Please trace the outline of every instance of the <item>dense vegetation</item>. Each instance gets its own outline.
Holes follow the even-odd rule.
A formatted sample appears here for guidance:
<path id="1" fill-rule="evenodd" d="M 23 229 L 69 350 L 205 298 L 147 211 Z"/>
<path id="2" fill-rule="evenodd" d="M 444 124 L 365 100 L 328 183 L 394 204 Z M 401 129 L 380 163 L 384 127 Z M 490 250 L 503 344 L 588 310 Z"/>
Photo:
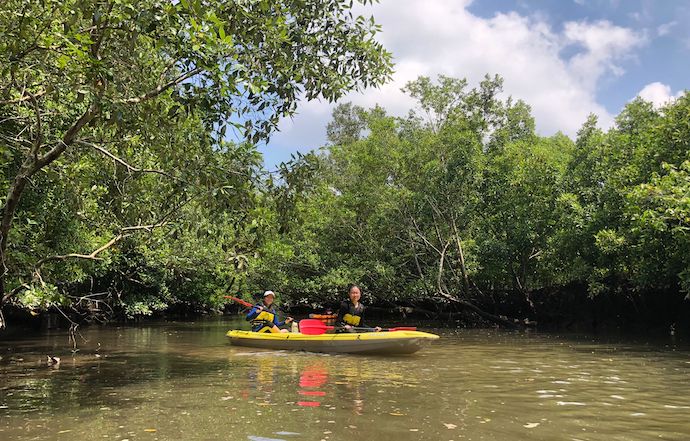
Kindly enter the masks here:
<path id="1" fill-rule="evenodd" d="M 36 312 L 54 306 L 62 311 L 146 313 L 177 303 L 214 304 L 235 273 L 244 274 L 246 263 L 261 247 L 263 214 L 261 160 L 251 143 L 267 137 L 281 117 L 294 113 L 298 99 L 321 97 L 334 101 L 344 92 L 384 82 L 391 73 L 390 56 L 374 38 L 379 27 L 371 20 L 351 14 L 351 1 L 333 0 L 268 1 L 208 0 L 69 0 L 10 0 L 0 4 L 0 147 L 2 182 L 0 245 L 0 307 L 12 302 Z M 248 142 L 229 143 L 229 138 Z"/>
<path id="2" fill-rule="evenodd" d="M 655 296 L 668 300 L 662 321 L 675 322 L 690 285 L 690 93 L 659 110 L 639 99 L 628 104 L 608 131 L 600 130 L 593 116 L 582 127 L 575 141 L 564 135 L 538 136 L 528 104 L 503 97 L 501 78 L 489 77 L 472 89 L 464 80 L 419 78 L 405 87 L 418 104 L 405 118 L 391 117 L 382 108 L 364 109 L 346 103 L 337 107 L 328 128 L 329 144 L 317 152 L 299 156 L 269 174 L 253 144 L 269 135 L 280 116 L 292 114 L 299 96 L 336 99 L 345 91 L 384 82 L 390 73 L 390 56 L 373 38 L 378 29 L 374 22 L 349 15 L 349 1 L 110 1 L 76 1 L 6 2 L 0 7 L 0 141 L 2 188 L 0 303 L 36 313 L 52 308 L 74 317 L 101 318 L 147 314 L 173 308 L 219 308 L 227 292 L 248 294 L 270 288 L 280 293 L 282 303 L 320 307 L 341 298 L 347 283 L 360 282 L 370 300 L 380 305 L 469 310 L 498 323 L 511 324 L 503 315 L 536 318 L 575 291 L 583 299 L 615 298 L 639 307 Z M 231 131 L 247 141 L 229 142 Z"/>
<path id="3" fill-rule="evenodd" d="M 673 323 L 689 309 L 690 266 L 690 93 L 660 110 L 639 99 L 628 104 L 607 133 L 599 129 L 593 115 L 582 127 L 575 142 L 560 133 L 550 137 L 537 136 L 528 104 L 501 98 L 501 78 L 487 78 L 476 88 L 469 89 L 465 81 L 442 77 L 436 83 L 422 77 L 405 88 L 419 103 L 406 118 L 389 117 L 383 108 L 365 110 L 346 104 L 337 108 L 328 130 L 331 143 L 320 154 L 303 158 L 300 166 L 312 171 L 286 227 L 263 252 L 256 264 L 265 270 L 259 279 L 296 299 L 331 300 L 336 289 L 350 280 L 360 281 L 378 302 L 413 305 L 432 301 L 443 310 L 453 306 L 536 318 L 545 318 L 560 301 L 566 301 L 563 321 L 576 312 L 565 293 L 578 292 L 581 300 L 601 298 L 614 299 L 609 308 L 626 303 L 641 316 L 650 304 L 662 302 L 660 322 Z M 603 312 L 612 317 L 621 312 L 613 309 Z M 502 323 L 500 317 L 483 316 Z"/>

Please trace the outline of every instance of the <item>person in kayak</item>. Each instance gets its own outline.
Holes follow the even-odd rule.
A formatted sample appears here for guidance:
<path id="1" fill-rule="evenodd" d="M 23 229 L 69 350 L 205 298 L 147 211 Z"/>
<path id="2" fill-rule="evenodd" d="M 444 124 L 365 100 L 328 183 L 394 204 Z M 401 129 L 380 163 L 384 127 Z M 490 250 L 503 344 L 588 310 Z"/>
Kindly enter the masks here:
<path id="1" fill-rule="evenodd" d="M 342 303 L 339 310 L 337 320 L 340 326 L 347 332 L 355 332 L 357 327 L 367 327 L 364 325 L 363 318 L 365 307 L 360 303 L 361 293 L 359 286 L 352 284 L 348 290 L 349 300 Z M 381 327 L 376 327 L 373 329 L 377 332 L 381 331 Z"/>
<path id="2" fill-rule="evenodd" d="M 262 301 L 256 304 L 248 313 L 245 319 L 251 322 L 251 330 L 254 332 L 271 332 L 275 333 L 284 332 L 290 332 L 286 329 L 280 329 L 279 327 L 294 321 L 291 317 L 287 317 L 285 321 L 279 321 L 273 303 L 275 299 L 275 293 L 269 290 L 264 292 Z"/>

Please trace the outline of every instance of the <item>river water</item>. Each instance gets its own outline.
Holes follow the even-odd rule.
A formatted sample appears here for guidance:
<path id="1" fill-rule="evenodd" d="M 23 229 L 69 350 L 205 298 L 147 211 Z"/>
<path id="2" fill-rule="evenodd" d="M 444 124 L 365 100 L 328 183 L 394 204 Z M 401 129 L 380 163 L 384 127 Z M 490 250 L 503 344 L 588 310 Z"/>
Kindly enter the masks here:
<path id="1" fill-rule="evenodd" d="M 193 322 L 166 322 L 127 327 L 95 327 L 83 330 L 78 352 L 72 355 L 65 331 L 0 342 L 0 440 L 211 440 L 284 441 L 529 440 L 690 440 L 690 348 L 672 340 L 652 343 L 577 336 L 483 330 L 434 330 L 443 337 L 414 356 L 378 357 L 264 351 L 230 346 L 224 334 L 230 328 L 246 327 L 244 323 L 230 318 Z M 60 364 L 48 367 L 46 355 L 60 356 Z"/>

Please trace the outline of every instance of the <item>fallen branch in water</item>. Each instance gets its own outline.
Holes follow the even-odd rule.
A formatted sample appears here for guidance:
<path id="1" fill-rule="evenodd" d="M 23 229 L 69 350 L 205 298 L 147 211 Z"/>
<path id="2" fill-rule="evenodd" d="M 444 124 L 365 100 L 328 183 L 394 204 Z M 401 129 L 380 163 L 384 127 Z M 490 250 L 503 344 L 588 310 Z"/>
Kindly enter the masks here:
<path id="1" fill-rule="evenodd" d="M 450 301 L 457 304 L 466 309 L 467 309 L 485 319 L 497 324 L 510 328 L 523 328 L 527 326 L 533 326 L 537 323 L 527 319 L 523 320 L 511 319 L 505 316 L 499 316 L 486 312 L 472 303 L 452 295 L 442 290 L 439 290 L 439 294 Z"/>

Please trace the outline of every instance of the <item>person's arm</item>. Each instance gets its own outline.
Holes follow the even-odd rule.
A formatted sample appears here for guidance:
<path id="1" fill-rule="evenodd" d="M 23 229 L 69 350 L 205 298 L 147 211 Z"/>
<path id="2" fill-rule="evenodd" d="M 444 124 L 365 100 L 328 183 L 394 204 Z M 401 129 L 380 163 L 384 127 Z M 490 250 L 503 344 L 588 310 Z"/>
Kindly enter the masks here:
<path id="1" fill-rule="evenodd" d="M 246 318 L 247 321 L 250 321 L 257 317 L 259 314 L 263 309 L 260 305 L 256 305 L 247 313 Z"/>
<path id="2" fill-rule="evenodd" d="M 286 323 L 286 321 L 280 321 L 277 314 L 274 314 L 274 318 L 273 322 L 275 326 L 280 327 L 285 325 Z"/>
<path id="3" fill-rule="evenodd" d="M 360 321 L 358 325 L 358 327 L 368 327 L 365 323 L 365 317 L 364 319 L 366 307 L 360 303 L 361 307 L 362 305 L 361 310 L 359 315 L 360 317 Z"/>
<path id="4" fill-rule="evenodd" d="M 343 302 L 340 306 L 338 313 L 337 319 L 336 321 L 339 326 L 347 326 L 347 325 L 344 321 L 344 316 L 349 312 L 349 308 L 347 304 L 348 303 Z"/>
<path id="5" fill-rule="evenodd" d="M 364 319 L 364 315 L 366 308 L 367 307 L 363 306 L 360 316 L 360 320 L 359 327 L 368 328 L 372 328 L 376 332 L 380 332 L 382 328 L 378 326 L 373 327 L 366 324 L 365 323 Z"/>
<path id="6" fill-rule="evenodd" d="M 273 320 L 273 324 L 278 327 L 280 327 L 290 323 L 293 321 L 293 317 L 286 316 L 286 319 L 282 321 L 279 320 L 276 308 L 272 308 L 269 312 L 270 312 L 274 315 Z"/>

